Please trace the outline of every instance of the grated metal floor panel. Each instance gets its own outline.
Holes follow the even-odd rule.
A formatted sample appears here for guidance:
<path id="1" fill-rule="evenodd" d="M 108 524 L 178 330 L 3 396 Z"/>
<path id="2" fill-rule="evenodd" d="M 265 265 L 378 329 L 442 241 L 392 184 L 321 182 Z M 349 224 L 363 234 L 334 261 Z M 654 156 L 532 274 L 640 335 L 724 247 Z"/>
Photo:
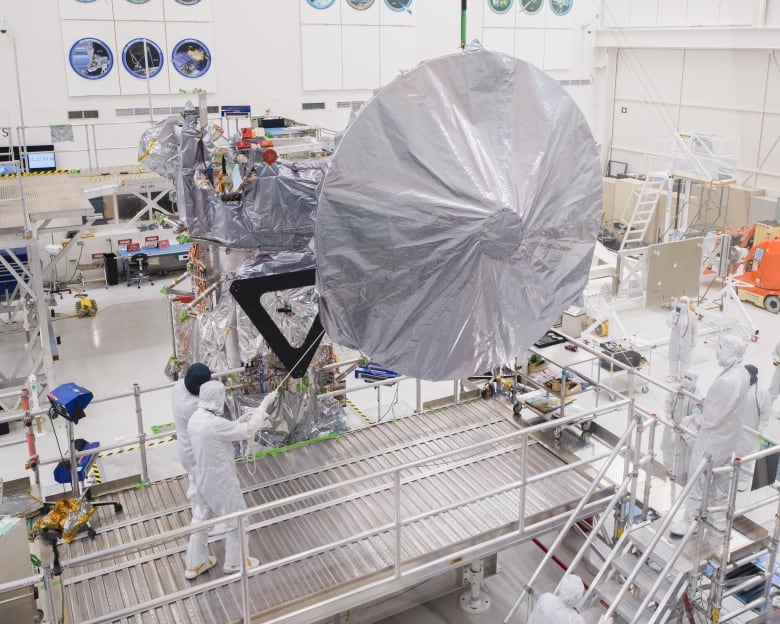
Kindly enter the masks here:
<path id="1" fill-rule="evenodd" d="M 93 215 L 93 210 L 83 191 L 85 184 L 84 178 L 67 174 L 38 176 L 23 176 L 22 181 L 25 205 L 33 221 L 64 217 L 87 216 Z M 0 233 L 22 232 L 25 226 L 22 211 L 21 196 L 18 179 L 14 177 L 0 179 L 0 204 L 3 208 L 0 212 Z"/>
<path id="2" fill-rule="evenodd" d="M 371 479 L 252 516 L 251 521 L 272 520 L 271 524 L 250 532 L 249 552 L 264 562 L 276 561 L 343 539 L 344 544 L 294 562 L 281 565 L 248 579 L 249 599 L 253 614 L 271 614 L 392 573 L 396 538 L 393 529 L 362 537 L 358 534 L 394 522 L 395 508 L 392 476 Z M 478 401 L 409 417 L 356 431 L 344 436 L 264 458 L 254 464 L 254 475 L 244 463 L 238 466 L 247 506 L 254 506 L 432 456 L 515 431 L 517 426 L 488 402 Z M 475 502 L 462 502 L 522 478 L 519 444 L 499 442 L 478 454 L 464 452 L 402 472 L 401 501 L 402 517 L 406 519 L 436 508 L 461 502 L 458 508 L 412 522 L 402 530 L 402 564 L 430 561 L 463 547 L 517 529 L 519 494 L 515 489 Z M 87 565 L 66 567 L 63 577 L 72 621 L 89 622 L 149 600 L 165 597 L 203 582 L 224 578 L 219 565 L 192 583 L 183 579 L 185 538 L 168 540 L 152 548 L 116 556 Z M 191 520 L 186 498 L 187 477 L 156 482 L 147 488 L 126 490 L 111 497 L 123 503 L 124 514 L 115 516 L 109 508 L 99 507 L 95 517 L 96 539 L 79 538 L 63 549 L 64 560 L 187 525 Z M 241 618 L 241 582 L 236 582 L 181 599 L 133 617 L 109 621 L 156 623 L 221 623 Z M 570 471 L 527 486 L 526 522 L 537 521 L 578 502 L 591 480 L 580 472 Z M 528 448 L 529 476 L 560 467 L 566 462 L 537 442 Z M 220 562 L 223 557 L 222 541 L 212 540 L 211 549 Z"/>

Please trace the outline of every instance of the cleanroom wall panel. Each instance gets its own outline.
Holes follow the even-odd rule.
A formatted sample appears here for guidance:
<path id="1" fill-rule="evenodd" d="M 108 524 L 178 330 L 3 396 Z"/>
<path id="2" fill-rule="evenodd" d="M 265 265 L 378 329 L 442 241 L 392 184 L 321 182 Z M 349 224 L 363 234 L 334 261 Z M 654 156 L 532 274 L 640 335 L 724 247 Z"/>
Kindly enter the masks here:
<path id="1" fill-rule="evenodd" d="M 301 24 L 327 24 L 336 25 L 341 24 L 341 18 L 342 2 L 334 1 L 331 5 L 324 9 L 315 9 L 305 0 L 298 0 L 300 8 L 300 16 Z M 328 2 L 322 2 L 320 4 L 325 6 Z"/>
<path id="2" fill-rule="evenodd" d="M 766 111 L 774 113 L 780 113 L 780 52 L 776 51 L 769 52 L 768 65 L 768 74 L 766 84 Z"/>
<path id="3" fill-rule="evenodd" d="M 640 2 L 633 0 L 630 3 L 629 26 L 634 27 L 653 27 L 657 25 L 658 11 L 658 0 L 644 0 Z"/>
<path id="4" fill-rule="evenodd" d="M 401 72 L 413 68 L 417 63 L 415 48 L 415 29 L 408 27 L 380 27 L 380 78 L 383 85 L 391 81 Z"/>
<path id="5" fill-rule="evenodd" d="M 190 77 L 184 75 L 174 67 L 169 67 L 169 74 L 170 92 L 175 93 L 182 91 L 191 92 L 197 88 L 213 94 L 217 89 L 216 66 L 214 61 L 215 45 L 212 24 L 208 23 L 184 22 L 168 22 L 166 26 L 166 34 L 167 44 L 166 57 L 169 61 L 169 65 L 177 64 L 184 70 L 188 69 L 187 65 L 182 65 L 181 61 L 174 58 L 176 50 L 180 43 L 190 40 L 196 40 L 195 48 L 193 52 L 193 63 L 189 66 L 193 70 Z M 209 51 L 199 49 L 201 44 Z M 241 62 L 237 60 L 236 67 L 241 66 Z M 236 68 L 236 76 L 241 72 Z M 204 59 L 204 54 L 208 56 L 208 60 Z M 179 57 L 183 50 L 179 50 Z"/>
<path id="6" fill-rule="evenodd" d="M 630 0 L 604 0 L 603 5 L 603 23 L 605 28 L 619 28 L 628 27 L 630 20 L 630 10 L 631 4 Z"/>
<path id="7" fill-rule="evenodd" d="M 573 62 L 573 32 L 569 30 L 546 29 L 545 34 L 544 57 L 544 63 L 543 68 L 546 70 L 567 70 L 572 68 Z"/>
<path id="8" fill-rule="evenodd" d="M 535 13 L 529 13 L 518 8 L 512 10 L 515 14 L 515 26 L 523 28 L 537 28 L 542 29 L 547 26 L 547 15 L 550 12 L 548 2 L 543 2 L 541 9 Z"/>
<path id="9" fill-rule="evenodd" d="M 145 77 L 140 77 L 130 71 L 124 66 L 126 62 L 132 71 L 133 63 L 143 63 L 143 57 L 134 58 L 132 52 L 124 53 L 125 46 L 134 39 L 145 38 L 158 45 L 162 54 L 162 65 L 158 73 L 149 79 L 149 87 L 152 94 L 166 94 L 170 92 L 169 78 L 170 62 L 170 45 L 166 41 L 165 25 L 161 22 L 117 22 L 115 26 L 117 45 L 117 68 L 119 72 L 120 90 L 123 95 L 147 94 L 147 82 Z"/>
<path id="10" fill-rule="evenodd" d="M 484 46 L 488 49 L 514 56 L 515 52 L 515 28 L 484 28 Z"/>
<path id="11" fill-rule="evenodd" d="M 303 80 L 303 91 L 324 90 L 322 91 L 338 90 L 342 88 L 342 79 L 341 26 L 325 25 L 302 25 L 301 30 L 301 40 Z"/>
<path id="12" fill-rule="evenodd" d="M 744 26 L 752 24 L 753 18 L 754 2 L 748 2 L 744 0 L 720 0 L 719 13 L 719 24 L 725 26 Z"/>
<path id="13" fill-rule="evenodd" d="M 682 100 L 684 104 L 743 110 L 761 110 L 763 106 L 764 89 L 766 74 L 766 53 L 758 51 L 704 50 L 688 50 L 686 53 Z"/>
<path id="14" fill-rule="evenodd" d="M 61 19 L 85 20 L 114 20 L 112 0 L 99 0 L 95 2 L 77 2 L 73 0 L 59 0 L 59 13 Z"/>
<path id="15" fill-rule="evenodd" d="M 635 150 L 641 154 L 651 151 L 663 151 L 668 144 L 667 142 L 675 131 L 676 106 L 647 102 L 628 101 L 617 99 L 615 103 L 615 111 L 613 127 L 613 145 L 622 148 Z M 622 108 L 626 109 L 625 113 L 620 112 Z"/>
<path id="16" fill-rule="evenodd" d="M 719 4 L 718 0 L 687 0 L 687 9 L 686 24 L 690 26 L 710 26 L 718 24 Z"/>
<path id="17" fill-rule="evenodd" d="M 379 26 L 342 26 L 342 55 L 343 89 L 374 89 L 380 85 L 380 60 L 379 56 L 380 40 Z"/>
<path id="18" fill-rule="evenodd" d="M 121 63 L 117 49 L 113 21 L 76 21 L 66 20 L 61 22 L 64 50 L 63 61 L 67 78 L 68 92 L 69 96 L 110 95 L 119 95 L 119 67 Z M 86 78 L 76 72 L 71 65 L 70 54 L 72 46 L 78 41 L 85 38 L 96 38 L 107 45 L 113 57 L 111 67 L 102 77 L 95 79 Z"/>
<path id="19" fill-rule="evenodd" d="M 764 26 L 780 27 L 780 0 L 766 0 L 766 12 Z"/>
<path id="20" fill-rule="evenodd" d="M 186 5 L 181 3 L 176 0 L 164 0 L 164 12 L 166 21 L 212 21 L 213 17 L 213 4 L 212 0 L 200 0 L 196 4 Z"/>
<path id="21" fill-rule="evenodd" d="M 114 20 L 142 21 L 164 21 L 163 0 L 149 0 L 143 3 L 130 2 L 127 0 L 113 0 L 114 10 Z"/>
<path id="22" fill-rule="evenodd" d="M 543 66 L 544 61 L 545 39 L 545 30 L 541 29 L 527 29 L 521 28 L 515 30 L 515 56 L 532 64 L 540 68 Z"/>
<path id="23" fill-rule="evenodd" d="M 760 144 L 759 156 L 757 160 L 763 172 L 780 177 L 780 142 L 775 143 L 780 136 L 780 114 L 765 114 L 763 121 L 763 139 Z M 745 167 L 753 167 L 755 162 L 746 162 Z M 776 183 L 774 188 L 780 188 Z"/>
<path id="24" fill-rule="evenodd" d="M 686 13 L 687 9 L 685 0 L 658 0 L 657 23 L 657 27 L 680 27 L 685 25 L 686 21 Z"/>
<path id="25" fill-rule="evenodd" d="M 679 100 L 683 67 L 683 52 L 679 50 L 621 50 L 618 57 L 617 80 L 615 93 L 617 98 L 675 103 Z"/>

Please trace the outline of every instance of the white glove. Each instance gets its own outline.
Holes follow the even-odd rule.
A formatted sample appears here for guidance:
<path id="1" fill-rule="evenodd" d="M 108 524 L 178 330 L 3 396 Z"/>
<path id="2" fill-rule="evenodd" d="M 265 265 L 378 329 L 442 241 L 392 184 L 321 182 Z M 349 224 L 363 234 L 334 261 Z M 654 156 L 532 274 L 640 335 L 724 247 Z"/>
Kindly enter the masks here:
<path id="1" fill-rule="evenodd" d="M 278 390 L 269 393 L 265 396 L 260 405 L 259 408 L 262 412 L 267 413 L 271 406 L 274 401 L 278 395 Z"/>
<path id="2" fill-rule="evenodd" d="M 252 413 L 250 418 L 248 422 L 248 430 L 251 435 L 254 435 L 254 433 L 261 429 L 264 423 L 266 414 L 265 412 L 259 409 L 255 409 Z"/>

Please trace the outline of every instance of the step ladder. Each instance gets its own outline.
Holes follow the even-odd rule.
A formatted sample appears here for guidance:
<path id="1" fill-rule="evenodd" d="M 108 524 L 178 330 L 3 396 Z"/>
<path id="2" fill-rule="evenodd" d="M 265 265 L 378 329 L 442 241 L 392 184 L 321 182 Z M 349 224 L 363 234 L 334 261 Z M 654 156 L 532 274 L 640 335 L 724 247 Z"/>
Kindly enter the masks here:
<path id="1" fill-rule="evenodd" d="M 619 250 L 636 246 L 643 246 L 644 238 L 657 207 L 659 198 L 666 193 L 668 178 L 667 171 L 648 171 L 641 187 L 634 189 L 628 200 L 628 205 L 633 204 L 633 210 L 628 222 Z"/>
<path id="2" fill-rule="evenodd" d="M 594 585 L 588 593 L 586 599 L 591 595 L 610 606 L 617 601 L 614 614 L 615 620 L 629 624 L 659 624 L 672 621 L 674 616 L 680 614 L 690 575 L 696 566 L 681 553 L 665 574 L 664 570 L 672 559 L 675 549 L 672 545 L 662 540 L 657 543 L 643 564 L 639 555 L 648 551 L 656 532 L 648 525 L 638 525 L 628 530 L 616 544 L 604 569 L 594 581 Z M 620 598 L 619 594 L 628 579 L 632 579 L 630 585 Z"/>

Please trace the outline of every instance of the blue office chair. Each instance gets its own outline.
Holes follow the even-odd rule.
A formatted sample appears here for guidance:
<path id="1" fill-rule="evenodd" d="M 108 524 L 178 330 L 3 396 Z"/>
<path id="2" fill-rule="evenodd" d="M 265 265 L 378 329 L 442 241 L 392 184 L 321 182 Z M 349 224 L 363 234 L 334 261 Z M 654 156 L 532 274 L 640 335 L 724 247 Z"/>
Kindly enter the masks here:
<path id="1" fill-rule="evenodd" d="M 135 275 L 133 275 L 128 283 L 128 287 L 133 284 L 136 284 L 139 289 L 144 281 L 148 281 L 152 286 L 153 284 L 150 276 L 144 274 L 143 269 L 144 263 L 148 261 L 148 255 L 143 253 L 137 253 L 130 257 L 130 266 L 135 267 L 136 271 Z"/>

